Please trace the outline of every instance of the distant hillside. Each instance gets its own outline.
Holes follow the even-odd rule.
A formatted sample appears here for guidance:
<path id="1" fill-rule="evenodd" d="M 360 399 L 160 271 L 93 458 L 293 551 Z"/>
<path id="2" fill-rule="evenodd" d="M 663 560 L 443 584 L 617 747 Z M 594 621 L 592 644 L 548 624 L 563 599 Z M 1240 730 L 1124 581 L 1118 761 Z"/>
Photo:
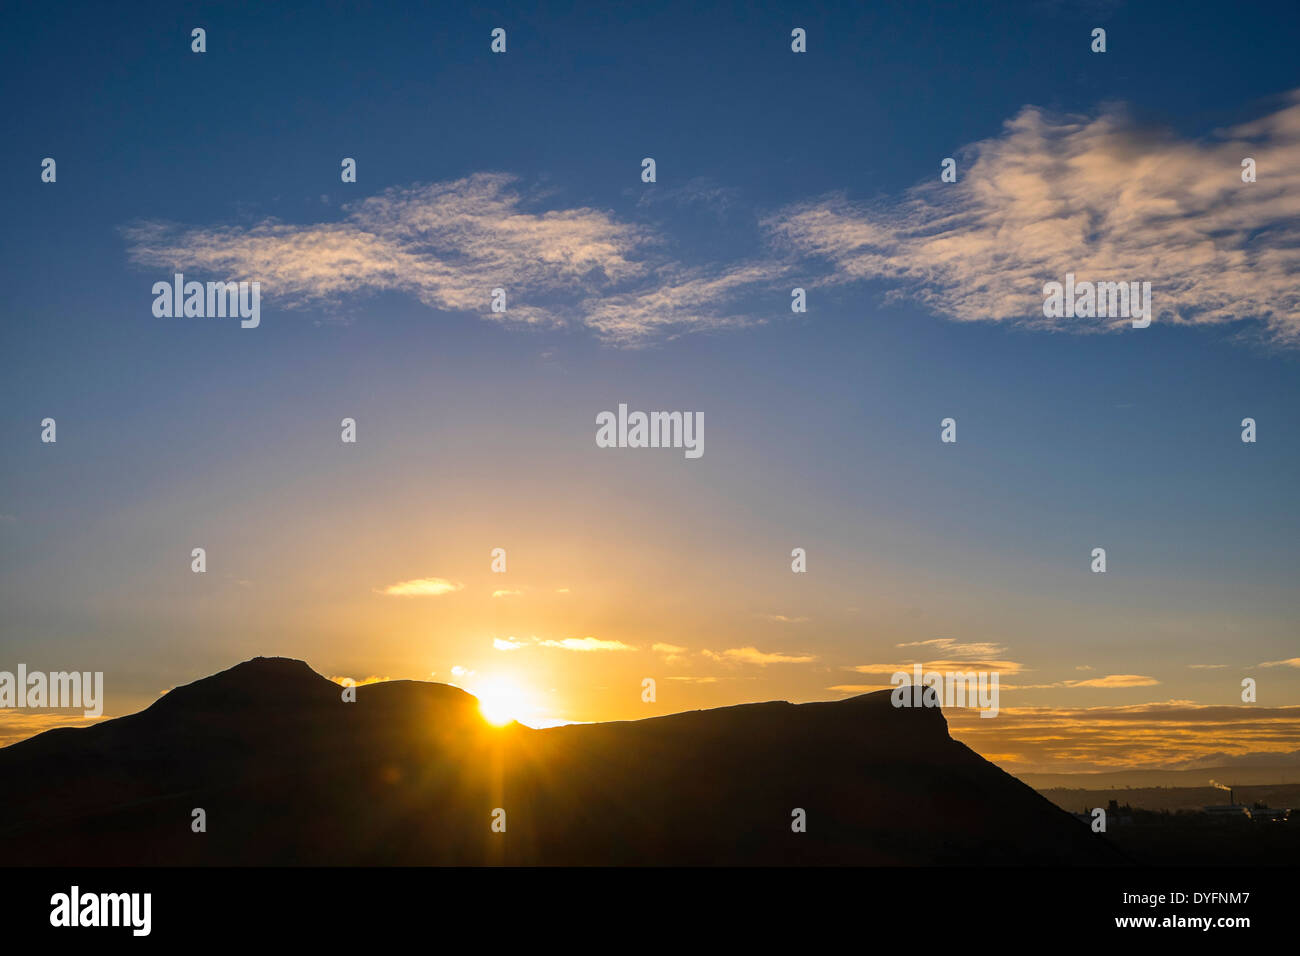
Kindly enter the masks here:
<path id="1" fill-rule="evenodd" d="M 85 728 L 53 730 L 0 750 L 0 864 L 686 864 L 1101 864 L 1125 861 L 1108 841 L 950 736 L 940 710 L 892 708 L 887 691 L 830 703 L 746 705 L 630 722 L 565 726 L 546 730 L 488 727 L 471 695 L 447 685 L 401 681 L 360 686 L 355 703 L 343 703 L 340 688 L 297 660 L 259 658 L 170 692 L 141 713 Z M 191 832 L 191 809 L 206 810 L 207 833 Z M 792 809 L 807 813 L 807 833 L 791 833 Z M 493 809 L 506 811 L 506 833 L 491 832 Z"/>
<path id="2" fill-rule="evenodd" d="M 1091 790 L 1060 788 L 1051 788 L 1041 791 L 1042 795 L 1064 809 L 1074 812 L 1084 812 L 1098 806 L 1106 807 L 1111 799 L 1136 809 L 1152 811 L 1199 811 L 1209 805 L 1220 805 L 1228 802 L 1228 795 L 1224 791 L 1211 787 L 1180 788 L 1174 787 L 1151 788 L 1118 788 Z M 1233 801 L 1250 806 L 1260 802 L 1271 808 L 1296 808 L 1300 820 L 1300 785 L 1295 784 L 1237 786 L 1233 791 Z"/>
<path id="3" fill-rule="evenodd" d="M 1039 791 L 1051 789 L 1079 789 L 1098 790 L 1128 788 L 1191 788 L 1208 786 L 1211 779 L 1233 786 L 1283 784 L 1300 784 L 1300 765 L 1290 764 L 1265 765 L 1246 764 L 1217 766 L 1201 769 L 1173 770 L 1153 770 L 1133 769 L 1091 773 L 1022 773 L 1018 778 Z"/>

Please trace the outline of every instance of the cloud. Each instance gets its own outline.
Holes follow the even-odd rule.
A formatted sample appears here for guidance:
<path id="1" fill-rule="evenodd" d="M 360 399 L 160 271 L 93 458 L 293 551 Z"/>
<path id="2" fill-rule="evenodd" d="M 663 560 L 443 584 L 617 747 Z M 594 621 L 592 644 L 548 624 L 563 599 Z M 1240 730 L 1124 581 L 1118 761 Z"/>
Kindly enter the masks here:
<path id="1" fill-rule="evenodd" d="M 1065 687 L 1107 688 L 1124 688 L 1154 686 L 1161 682 L 1151 677 L 1139 675 L 1108 675 L 1103 677 L 1081 680 L 1063 682 Z"/>
<path id="2" fill-rule="evenodd" d="M 1283 666 L 1300 668 L 1300 657 L 1277 661 L 1265 662 L 1258 664 L 1259 667 L 1270 667 Z"/>
<path id="3" fill-rule="evenodd" d="M 539 640 L 534 636 L 526 640 L 512 637 L 506 639 L 494 638 L 493 645 L 496 650 L 511 651 L 520 649 L 530 645 L 579 652 L 595 652 L 636 651 L 635 647 L 616 640 L 603 640 L 592 637 Z"/>
<path id="4" fill-rule="evenodd" d="M 389 586 L 377 592 L 391 596 L 439 596 L 464 589 L 463 584 L 436 577 L 431 577 L 404 581 Z"/>
<path id="5" fill-rule="evenodd" d="M 503 589 L 501 590 L 496 590 L 492 592 L 492 598 L 521 596 L 523 594 L 523 590 L 509 590 Z"/>
<path id="6" fill-rule="evenodd" d="M 996 720 L 981 719 L 978 710 L 969 708 L 943 708 L 951 735 L 987 758 L 1015 772 L 1083 772 L 1135 767 L 1147 769 L 1218 766 L 1256 754 L 1251 761 L 1290 762 L 1280 759 L 1300 745 L 1300 704 L 1276 707 L 1203 705 L 1185 699 L 1129 705 L 1081 707 L 1037 706 L 1012 707 L 1002 704 Z M 840 684 L 828 689 L 848 694 L 862 694 L 891 688 L 867 684 Z"/>
<path id="7" fill-rule="evenodd" d="M 788 616 L 780 614 L 764 614 L 760 616 L 767 620 L 777 623 L 789 624 L 804 623 L 810 619 L 804 616 Z"/>
<path id="8" fill-rule="evenodd" d="M 980 658 L 995 657 L 1005 652 L 1005 646 L 990 642 L 968 643 L 960 643 L 950 638 L 937 638 L 923 641 L 896 644 L 898 648 L 915 647 L 932 647 L 937 651 L 952 657 L 963 658 Z"/>
<path id="9" fill-rule="evenodd" d="M 635 189 L 637 206 L 651 207 L 665 203 L 681 207 L 703 207 L 718 215 L 724 215 L 733 207 L 741 203 L 741 191 L 733 187 L 726 187 L 707 177 L 697 176 L 679 186 L 667 186 L 659 183 L 652 189 Z"/>
<path id="10" fill-rule="evenodd" d="M 583 638 L 568 638 L 561 640 L 544 640 L 539 642 L 540 646 L 558 648 L 571 651 L 584 652 L 615 651 L 628 651 L 635 650 L 635 648 L 620 641 L 602 640 L 591 637 Z"/>
<path id="11" fill-rule="evenodd" d="M 922 663 L 923 670 L 944 672 L 953 671 L 978 671 L 997 672 L 1001 675 L 1020 673 L 1023 668 L 1022 663 L 1001 659 L 991 659 L 972 658 L 968 659 L 949 659 L 902 663 L 881 663 L 857 665 L 849 668 L 862 674 L 890 676 L 900 671 L 911 675 L 915 663 Z"/>
<path id="12" fill-rule="evenodd" d="M 1152 677 L 1140 675 L 1107 675 L 1107 676 L 1082 680 L 1068 680 L 1037 684 L 1001 684 L 1001 690 L 1032 690 L 1086 688 L 1101 688 L 1108 689 L 1142 687 L 1160 685 L 1160 681 Z"/>
<path id="13" fill-rule="evenodd" d="M 997 720 L 981 720 L 975 710 L 957 708 L 944 710 L 952 736 L 982 754 L 998 756 L 997 763 L 1018 771 L 1077 772 L 1134 767 L 1151 769 L 1184 767 L 1215 754 L 1236 756 L 1269 751 L 1289 751 L 1300 747 L 1300 705 L 1273 707 L 1217 705 L 1201 705 L 1187 701 L 1171 701 L 1121 706 L 1103 706 L 1079 708 L 1001 706 Z"/>
<path id="14" fill-rule="evenodd" d="M 248 226 L 193 227 L 158 221 L 137 222 L 121 228 L 133 264 L 262 282 L 263 293 L 285 308 L 341 304 L 347 297 L 393 291 L 410 294 L 434 309 L 476 314 L 485 319 L 516 327 L 585 325 L 608 343 L 632 347 L 659 336 L 743 325 L 751 321 L 727 310 L 727 300 L 750 284 L 773 279 L 772 265 L 744 264 L 688 269 L 662 254 L 663 240 L 646 228 L 617 220 L 611 213 L 590 208 L 544 208 L 549 197 L 522 189 L 515 177 L 500 173 L 477 173 L 455 181 L 391 188 L 376 196 L 344 205 L 342 221 L 294 225 L 270 219 Z M 492 289 L 506 289 L 506 312 L 491 312 Z"/>
<path id="15" fill-rule="evenodd" d="M 654 644 L 651 648 L 653 652 L 665 655 L 665 663 L 670 664 L 680 663 L 688 652 L 687 648 L 667 643 L 660 642 Z"/>
<path id="16" fill-rule="evenodd" d="M 1187 667 L 1191 669 L 1222 669 L 1227 667 L 1229 665 L 1219 664 L 1188 664 Z"/>
<path id="17" fill-rule="evenodd" d="M 639 291 L 589 298 L 582 303 L 585 323 L 606 341 L 626 345 L 639 344 L 650 337 L 675 338 L 683 331 L 733 329 L 755 324 L 755 319 L 725 310 L 724 305 L 748 288 L 761 283 L 771 283 L 781 272 L 773 263 L 763 264 L 742 264 L 719 271 L 665 267 L 660 270 L 658 283 Z"/>
<path id="18" fill-rule="evenodd" d="M 724 678 L 713 676 L 668 676 L 666 680 L 676 681 L 689 683 L 706 684 L 716 683 Z"/>
<path id="19" fill-rule="evenodd" d="M 818 657 L 811 655 L 799 656 L 787 655 L 779 653 L 764 653 L 752 646 L 724 650 L 721 654 L 706 650 L 702 653 L 715 660 L 722 660 L 763 666 L 780 663 L 806 663 L 816 661 Z"/>
<path id="20" fill-rule="evenodd" d="M 457 678 L 461 678 L 475 675 L 476 671 L 464 667 L 460 665 L 454 665 L 451 669 L 452 675 Z"/>
<path id="21" fill-rule="evenodd" d="M 880 280 L 890 283 L 889 299 L 910 299 L 955 321 L 1002 321 L 1030 328 L 1127 329 L 1128 319 L 1044 318 L 1042 286 L 1073 272 L 1079 280 L 1150 281 L 1157 322 L 1215 325 L 1255 319 L 1266 338 L 1286 345 L 1300 340 L 1300 116 L 1300 89 L 1263 117 L 1195 140 L 1138 124 L 1121 106 L 1107 105 L 1089 114 L 1064 115 L 1027 105 L 995 135 L 959 150 L 958 183 L 940 183 L 936 174 L 899 196 L 866 203 L 836 193 L 785 207 L 760 218 L 768 249 L 761 258 L 688 267 L 670 256 L 667 237 L 598 208 L 557 206 L 553 197 L 504 173 L 479 172 L 457 180 L 397 187 L 342 207 L 335 221 L 295 224 L 269 219 L 247 225 L 197 226 L 146 220 L 121 227 L 131 261 L 138 266 L 261 281 L 264 293 L 284 308 L 340 304 L 353 296 L 394 291 L 409 294 L 434 309 L 471 314 L 511 327 L 584 326 L 607 344 L 630 347 L 687 333 L 760 325 L 763 309 L 741 309 L 745 295 L 785 293 L 792 273 L 807 287 Z M 720 212 L 735 200 L 734 191 L 694 181 L 640 200 L 698 201 Z M 1258 182 L 1241 182 L 1241 160 L 1249 156 L 1258 162 Z M 491 312 L 491 289 L 506 289 L 507 311 Z"/>
<path id="22" fill-rule="evenodd" d="M 891 298 L 909 298 L 955 321 L 994 320 L 1034 328 L 1121 329 L 1129 320 L 1044 318 L 1042 285 L 1073 272 L 1079 280 L 1150 280 L 1157 322 L 1218 324 L 1256 318 L 1273 342 L 1300 344 L 1300 174 L 1300 91 L 1294 91 L 1278 111 L 1199 141 L 1137 125 L 1121 107 L 1107 107 L 1092 115 L 1056 115 L 1030 105 L 1005 123 L 1001 134 L 960 150 L 958 183 L 940 183 L 936 175 L 897 200 L 857 204 L 839 194 L 788 207 L 764 219 L 766 230 L 786 252 L 826 262 L 830 270 L 823 285 L 882 279 L 892 284 Z M 1257 159 L 1258 182 L 1240 181 L 1244 157 Z"/>
<path id="23" fill-rule="evenodd" d="M 1300 343 L 1300 93 L 1297 89 L 1261 118 L 1194 140 L 1136 122 L 1122 106 L 1107 105 L 1087 114 L 1057 114 L 1031 104 L 1006 121 L 999 133 L 958 150 L 958 182 L 940 183 L 936 172 L 900 196 L 862 203 L 837 193 L 786 206 L 759 219 L 767 248 L 759 258 L 689 266 L 671 257 L 669 237 L 605 210 L 556 204 L 554 196 L 504 173 L 480 172 L 455 180 L 397 187 L 324 213 L 334 220 L 297 224 L 268 219 L 246 225 L 195 226 L 152 220 L 122 226 L 130 260 L 140 267 L 262 282 L 264 294 L 281 307 L 338 306 L 354 296 L 399 291 L 437 310 L 472 314 L 512 328 L 584 326 L 605 343 L 628 348 L 689 333 L 755 326 L 796 274 L 800 285 L 824 287 L 877 279 L 889 285 L 888 299 L 909 299 L 953 320 L 1005 322 L 1029 328 L 1093 330 L 1129 328 L 1129 319 L 1044 318 L 1042 286 L 1073 272 L 1079 281 L 1150 281 L 1157 322 L 1214 325 L 1250 320 L 1273 343 Z M 643 193 L 636 204 L 698 202 L 720 215 L 736 200 L 735 191 L 695 180 L 675 189 Z M 1249 156 L 1258 162 L 1258 182 L 1241 182 L 1241 161 Z M 506 289 L 507 311 L 491 312 L 491 291 Z M 767 307 L 742 308 L 752 295 L 761 295 Z"/>

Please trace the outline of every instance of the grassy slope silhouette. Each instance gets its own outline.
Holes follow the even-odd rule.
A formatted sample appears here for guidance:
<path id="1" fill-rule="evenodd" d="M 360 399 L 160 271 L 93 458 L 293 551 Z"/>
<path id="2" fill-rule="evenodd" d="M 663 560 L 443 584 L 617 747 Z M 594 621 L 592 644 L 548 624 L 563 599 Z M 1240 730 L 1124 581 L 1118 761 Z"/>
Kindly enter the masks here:
<path id="1" fill-rule="evenodd" d="M 0 865 L 738 864 L 1099 864 L 1125 862 L 1112 844 L 950 736 L 940 709 L 891 707 L 888 691 L 828 703 L 760 703 L 641 720 L 539 729 L 487 726 L 472 695 L 446 685 L 401 680 L 359 687 L 355 704 L 342 702 L 340 688 L 296 659 L 260 658 L 171 691 L 144 711 L 87 728 L 53 730 L 0 750 Z M 807 833 L 791 833 L 791 811 L 807 811 Z M 206 810 L 207 833 L 191 832 L 191 810 Z M 506 810 L 506 833 L 491 832 L 492 811 Z"/>

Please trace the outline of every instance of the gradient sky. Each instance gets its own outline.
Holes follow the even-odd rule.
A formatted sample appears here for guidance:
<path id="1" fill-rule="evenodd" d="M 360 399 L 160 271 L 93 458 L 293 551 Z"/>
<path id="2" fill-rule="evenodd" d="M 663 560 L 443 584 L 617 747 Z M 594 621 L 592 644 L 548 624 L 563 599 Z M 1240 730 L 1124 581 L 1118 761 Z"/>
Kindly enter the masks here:
<path id="1" fill-rule="evenodd" d="M 1187 764 L 1208 755 L 1300 749 L 1300 523 L 1294 501 L 1300 469 L 1300 76 L 1293 65 L 1300 11 L 1290 2 L 1201 10 L 1181 4 L 823 5 L 820 13 L 749 3 L 728 8 L 498 5 L 486 10 L 151 4 L 112 8 L 33 5 L 10 12 L 0 46 L 5 92 L 1 243 L 7 292 L 0 338 L 0 669 L 104 670 L 109 716 L 136 711 L 168 689 L 259 654 L 301 657 L 326 676 L 515 682 L 529 692 L 532 721 L 624 719 L 763 699 L 824 700 L 887 684 L 888 672 L 917 660 L 1000 670 L 1004 718 L 953 718 L 954 734 L 1013 771 Z M 1041 285 L 1066 273 L 1151 281 L 1158 319 L 1146 330 L 1042 319 Z M 261 327 L 226 319 L 155 319 L 151 286 L 179 269 L 190 278 L 262 281 Z M 705 454 L 595 447 L 595 415 L 618 407 L 704 412 Z M 0 711 L 0 744 L 66 718 Z M 443 596 L 388 596 L 391 584 L 436 576 L 459 586 Z M 1240 706 L 1241 677 L 1259 680 L 1259 704 Z M 487 310 L 494 285 L 511 296 L 505 317 Z M 939 443 L 939 420 L 958 420 L 958 444 Z M 808 574 L 790 573 L 791 548 L 808 549 Z M 792 287 L 808 289 L 808 314 L 790 313 Z M 1260 181 L 1241 184 L 1239 161 L 1255 156 Z M 339 442 L 341 418 L 358 420 L 358 444 Z M 1091 548 L 1107 548 L 1108 573 L 1089 572 Z M 792 27 L 808 30 L 808 54 L 790 53 Z M 488 52 L 494 26 L 508 30 L 508 53 Z M 43 417 L 58 420 L 58 444 L 39 442 Z M 938 183 L 946 156 L 958 158 L 958 183 Z M 1108 53 L 1089 52 L 1094 26 L 1108 29 Z M 208 573 L 190 572 L 190 549 L 207 549 Z M 208 53 L 190 53 L 192 27 L 206 28 Z M 341 158 L 357 159 L 358 182 L 340 183 Z M 641 678 L 657 678 L 658 702 L 641 702 Z M 494 547 L 507 549 L 508 573 L 489 572 Z M 44 156 L 58 160 L 56 184 L 39 181 Z M 1258 443 L 1239 441 L 1245 416 L 1258 421 Z M 644 156 L 656 158 L 658 182 L 640 182 Z"/>

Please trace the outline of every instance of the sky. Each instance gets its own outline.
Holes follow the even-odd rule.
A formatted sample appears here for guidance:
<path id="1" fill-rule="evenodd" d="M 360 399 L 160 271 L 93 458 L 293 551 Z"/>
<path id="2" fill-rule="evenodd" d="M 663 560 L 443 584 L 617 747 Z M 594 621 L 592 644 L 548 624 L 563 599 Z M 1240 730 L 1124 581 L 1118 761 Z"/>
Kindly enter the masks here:
<path id="1" fill-rule="evenodd" d="M 123 9 L 53 4 L 11 11 L 0 45 L 4 90 L 0 244 L 6 279 L 0 349 L 0 669 L 104 671 L 106 717 L 135 712 L 169 689 L 261 654 L 299 657 L 330 678 L 434 680 L 507 696 L 524 722 L 619 720 L 768 699 L 829 700 L 882 687 L 915 662 L 1000 673 L 1000 717 L 949 713 L 953 734 L 1013 772 L 1163 766 L 1300 751 L 1300 523 L 1294 501 L 1300 467 L 1300 81 L 1293 55 L 1300 13 L 1294 5 L 1062 4 L 683 5 L 499 4 L 486 8 L 142 3 Z M 1042 285 L 1066 277 L 1151 282 L 1154 322 L 1044 317 Z M 702 413 L 704 453 L 597 446 L 596 416 L 619 407 Z M 260 321 L 154 315 L 153 283 L 186 280 L 260 282 Z M 62 722 L 85 723 L 79 712 L 0 710 L 0 745 Z M 1241 702 L 1242 678 L 1258 681 L 1258 701 Z M 940 421 L 952 417 L 958 441 L 940 442 Z M 340 441 L 342 419 L 356 420 L 356 443 Z M 1242 158 L 1256 159 L 1257 181 L 1242 182 Z M 792 549 L 806 549 L 807 572 L 792 572 Z"/>

